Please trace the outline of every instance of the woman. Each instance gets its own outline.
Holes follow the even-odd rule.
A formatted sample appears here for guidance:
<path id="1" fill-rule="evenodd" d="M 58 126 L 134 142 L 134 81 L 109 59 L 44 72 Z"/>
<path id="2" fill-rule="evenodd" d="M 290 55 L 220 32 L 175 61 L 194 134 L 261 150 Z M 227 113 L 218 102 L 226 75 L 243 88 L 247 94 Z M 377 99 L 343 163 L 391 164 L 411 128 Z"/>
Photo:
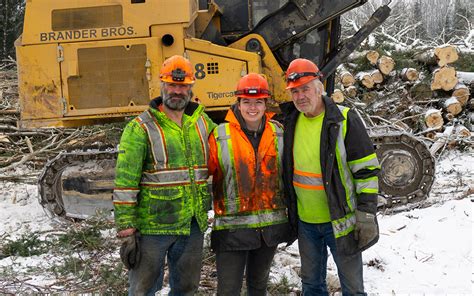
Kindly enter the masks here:
<path id="1" fill-rule="evenodd" d="M 218 285 L 218 295 L 240 295 L 245 268 L 248 295 L 265 295 L 271 264 L 278 244 L 288 239 L 289 229 L 281 182 L 281 163 L 283 147 L 283 130 L 280 124 L 271 120 L 272 113 L 266 113 L 266 101 L 270 96 L 267 80 L 258 74 L 250 73 L 239 80 L 236 93 L 237 101 L 228 112 L 225 119 L 227 122 L 220 125 L 214 130 L 209 139 L 210 148 L 209 169 L 213 177 L 213 187 L 215 219 L 211 236 L 211 247 L 216 253 Z"/>

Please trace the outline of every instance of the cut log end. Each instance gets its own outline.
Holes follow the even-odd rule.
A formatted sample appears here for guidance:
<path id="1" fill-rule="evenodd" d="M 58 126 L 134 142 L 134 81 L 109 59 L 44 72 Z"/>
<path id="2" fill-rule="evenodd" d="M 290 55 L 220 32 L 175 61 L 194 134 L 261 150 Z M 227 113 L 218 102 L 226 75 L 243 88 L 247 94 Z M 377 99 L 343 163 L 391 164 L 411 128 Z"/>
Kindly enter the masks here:
<path id="1" fill-rule="evenodd" d="M 369 50 L 366 54 L 366 57 L 369 62 L 373 65 L 376 65 L 380 55 L 379 54 L 377 51 L 373 50 Z"/>
<path id="2" fill-rule="evenodd" d="M 455 87 L 458 82 L 458 80 L 456 76 L 456 72 L 454 68 L 449 66 L 445 66 L 437 69 L 433 72 L 433 76 L 431 84 L 431 89 L 433 90 L 437 90 L 441 89 L 447 91 L 451 90 Z"/>
<path id="3" fill-rule="evenodd" d="M 373 79 L 369 73 L 363 72 L 361 72 L 356 75 L 356 80 L 363 86 L 368 89 L 372 89 L 375 85 Z"/>
<path id="4" fill-rule="evenodd" d="M 335 89 L 332 95 L 331 96 L 332 100 L 336 103 L 342 103 L 344 100 L 344 96 L 343 92 L 339 89 Z"/>
<path id="5" fill-rule="evenodd" d="M 413 68 L 405 68 L 401 70 L 400 74 L 400 78 L 405 81 L 415 81 L 419 79 L 419 74 L 417 70 Z"/>
<path id="6" fill-rule="evenodd" d="M 382 74 L 379 70 L 374 70 L 370 72 L 370 76 L 371 76 L 374 83 L 377 84 L 381 84 L 384 80 L 384 78 Z"/>
<path id="7" fill-rule="evenodd" d="M 452 94 L 452 96 L 457 98 L 457 100 L 462 104 L 460 105 L 465 106 L 469 100 L 470 92 L 469 88 L 466 85 L 458 83 L 454 88 L 454 90 Z"/>
<path id="8" fill-rule="evenodd" d="M 348 87 L 344 90 L 344 91 L 347 96 L 351 98 L 355 98 L 356 97 L 358 92 L 357 93 L 357 88 L 354 86 L 350 86 Z"/>
<path id="9" fill-rule="evenodd" d="M 378 59 L 377 64 L 378 68 L 382 74 L 387 75 L 394 69 L 395 64 L 394 60 L 390 57 L 386 56 L 383 56 Z"/>
<path id="10" fill-rule="evenodd" d="M 346 71 L 344 72 L 342 72 L 340 76 L 341 82 L 344 87 L 348 87 L 354 85 L 355 81 L 355 80 L 352 74 Z"/>
<path id="11" fill-rule="evenodd" d="M 434 54 L 436 58 L 438 65 L 442 67 L 443 66 L 447 65 L 454 62 L 458 60 L 458 55 L 456 46 L 455 46 L 447 44 L 438 47 L 434 49 Z"/>
<path id="12" fill-rule="evenodd" d="M 452 98 L 445 99 L 443 103 L 443 107 L 448 113 L 453 115 L 454 116 L 455 116 L 462 112 L 462 106 L 460 102 L 458 101 L 456 97 L 450 97 Z"/>
<path id="13" fill-rule="evenodd" d="M 425 118 L 424 116 L 426 126 L 431 129 L 438 129 L 442 127 L 443 125 L 443 118 L 441 114 L 441 111 L 437 109 L 429 109 L 425 114 Z"/>

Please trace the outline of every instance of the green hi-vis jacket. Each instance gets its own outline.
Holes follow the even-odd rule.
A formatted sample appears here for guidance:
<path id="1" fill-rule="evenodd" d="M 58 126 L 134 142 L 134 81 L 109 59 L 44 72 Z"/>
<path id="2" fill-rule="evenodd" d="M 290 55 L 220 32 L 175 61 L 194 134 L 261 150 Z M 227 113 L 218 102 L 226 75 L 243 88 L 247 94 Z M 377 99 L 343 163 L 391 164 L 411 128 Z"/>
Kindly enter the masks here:
<path id="1" fill-rule="evenodd" d="M 203 106 L 192 102 L 188 104 L 185 110 L 181 127 L 167 117 L 164 112 L 159 111 L 159 106 L 162 102 L 162 98 L 156 98 L 150 102 L 150 108 L 129 123 L 124 130 L 119 147 L 119 153 L 116 166 L 116 175 L 113 199 L 115 214 L 115 221 L 118 229 L 136 228 L 144 235 L 189 235 L 192 218 L 196 218 L 202 232 L 207 229 L 207 212 L 211 207 L 211 198 L 207 185 L 208 173 L 207 164 L 209 151 L 208 146 L 208 137 L 215 125 L 204 112 Z"/>

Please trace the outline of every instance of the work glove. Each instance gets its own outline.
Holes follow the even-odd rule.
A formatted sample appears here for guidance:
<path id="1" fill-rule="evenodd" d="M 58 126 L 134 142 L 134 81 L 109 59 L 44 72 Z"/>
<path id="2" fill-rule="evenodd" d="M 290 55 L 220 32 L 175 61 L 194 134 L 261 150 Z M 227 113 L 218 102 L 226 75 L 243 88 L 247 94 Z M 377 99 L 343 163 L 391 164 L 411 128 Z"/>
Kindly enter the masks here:
<path id="1" fill-rule="evenodd" d="M 377 237 L 379 232 L 378 230 L 378 226 L 375 220 L 375 214 L 365 212 L 357 210 L 355 211 L 356 221 L 354 235 L 356 240 L 358 240 L 358 246 L 360 250 L 365 247 Z"/>
<path id="2" fill-rule="evenodd" d="M 140 235 L 138 231 L 133 234 L 122 238 L 121 237 L 122 244 L 120 250 L 120 257 L 123 263 L 129 271 L 137 266 L 138 266 L 141 257 L 139 241 L 140 241 Z"/>

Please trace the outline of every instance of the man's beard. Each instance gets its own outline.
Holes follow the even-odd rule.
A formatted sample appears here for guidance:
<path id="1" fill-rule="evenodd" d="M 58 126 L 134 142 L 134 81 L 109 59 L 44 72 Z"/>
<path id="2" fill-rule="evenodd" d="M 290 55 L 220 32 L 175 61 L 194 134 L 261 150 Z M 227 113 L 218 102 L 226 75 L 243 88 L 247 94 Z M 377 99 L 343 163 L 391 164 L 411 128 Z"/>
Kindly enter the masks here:
<path id="1" fill-rule="evenodd" d="M 190 102 L 192 96 L 192 92 L 190 91 L 188 95 L 179 94 L 173 93 L 162 93 L 163 102 L 168 108 L 172 110 L 179 111 L 184 110 L 189 102 Z"/>

